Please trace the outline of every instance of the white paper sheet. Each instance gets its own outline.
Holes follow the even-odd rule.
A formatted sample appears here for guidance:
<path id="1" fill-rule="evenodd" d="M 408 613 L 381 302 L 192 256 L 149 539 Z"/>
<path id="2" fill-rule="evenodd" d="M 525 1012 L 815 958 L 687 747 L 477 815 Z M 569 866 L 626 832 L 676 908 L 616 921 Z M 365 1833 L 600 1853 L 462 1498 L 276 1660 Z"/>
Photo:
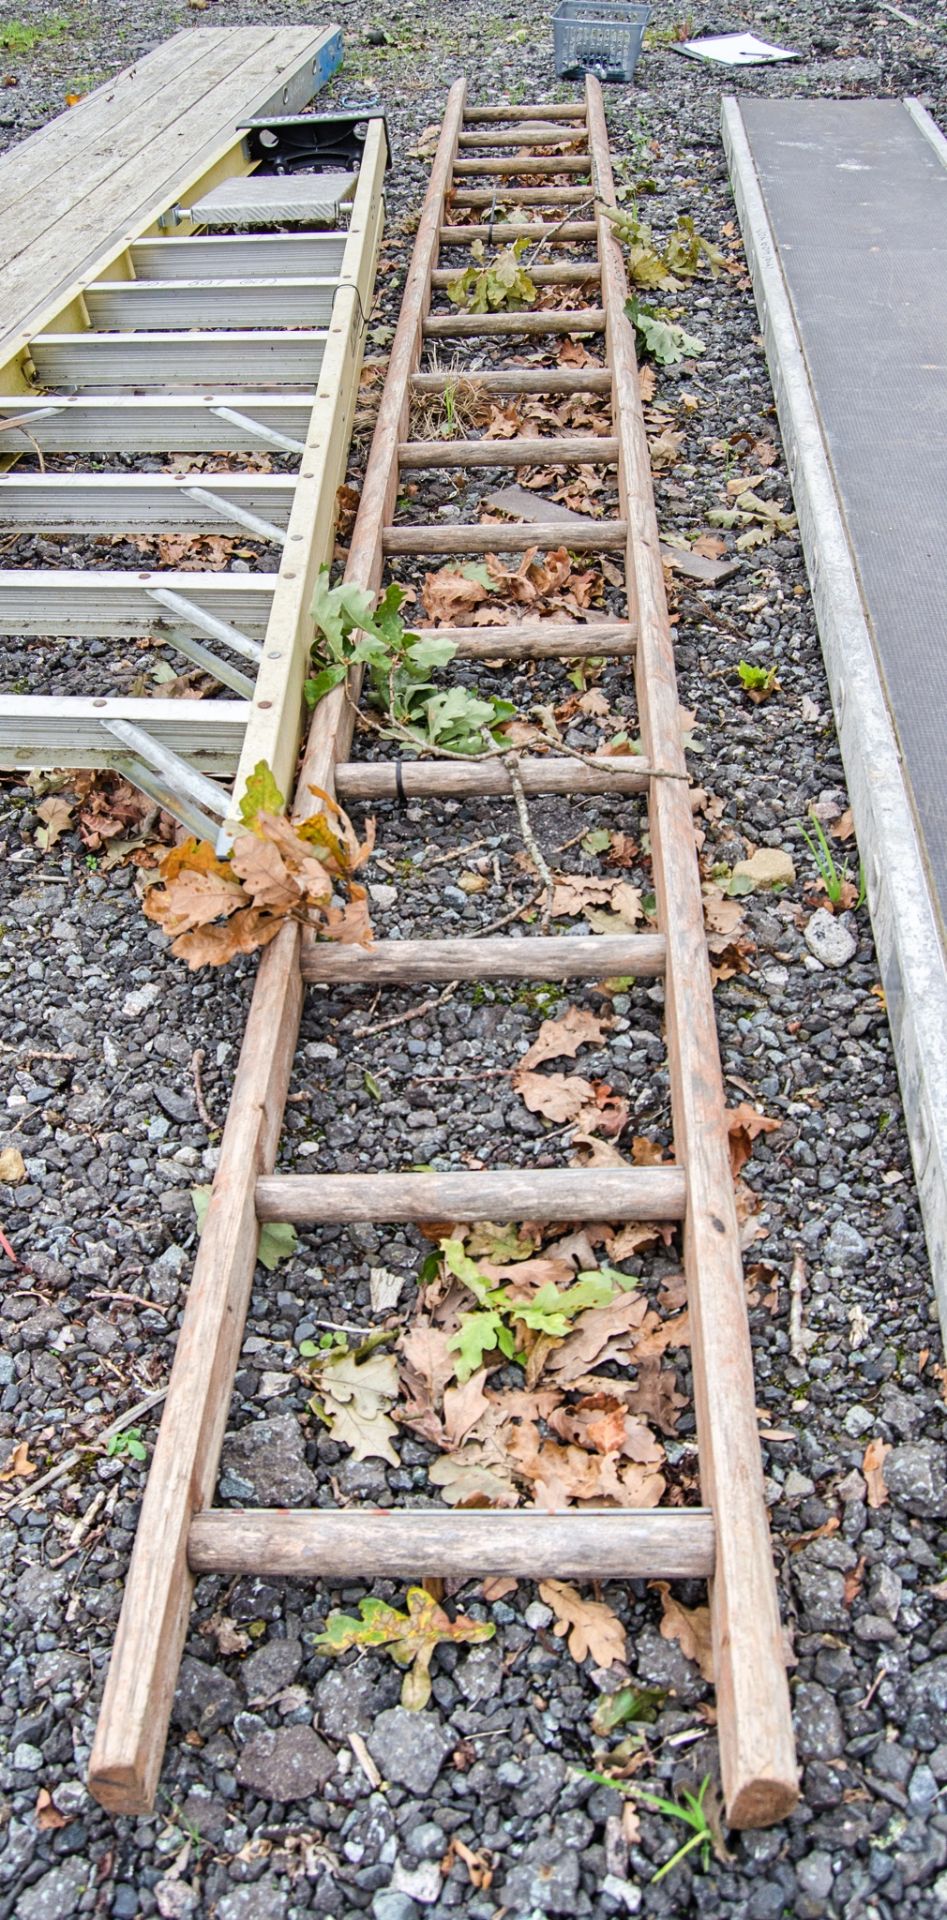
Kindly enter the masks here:
<path id="1" fill-rule="evenodd" d="M 679 43 L 675 50 L 691 58 L 733 66 L 760 64 L 799 58 L 798 52 L 773 46 L 748 33 L 740 33 Z"/>

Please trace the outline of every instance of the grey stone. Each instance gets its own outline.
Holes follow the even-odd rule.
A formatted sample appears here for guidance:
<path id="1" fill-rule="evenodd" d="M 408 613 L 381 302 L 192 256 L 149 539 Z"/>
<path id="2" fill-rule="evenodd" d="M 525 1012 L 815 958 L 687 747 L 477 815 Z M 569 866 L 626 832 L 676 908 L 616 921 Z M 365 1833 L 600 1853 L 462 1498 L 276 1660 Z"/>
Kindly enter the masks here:
<path id="1" fill-rule="evenodd" d="M 857 1404 L 848 1409 L 843 1423 L 845 1432 L 850 1436 L 857 1439 L 872 1429 L 875 1423 L 875 1417 L 870 1410 L 863 1406 Z"/>
<path id="2" fill-rule="evenodd" d="M 600 1893 L 608 1911 L 622 1913 L 637 1914 L 640 1910 L 642 1902 L 642 1893 L 639 1887 L 626 1879 L 610 1873 L 604 1877 L 600 1887 Z"/>
<path id="3" fill-rule="evenodd" d="M 443 1884 L 439 1864 L 436 1860 L 428 1859 L 411 1868 L 397 1860 L 392 1876 L 391 1889 L 406 1894 L 423 1905 L 434 1905 L 439 1899 Z"/>
<path id="4" fill-rule="evenodd" d="M 824 966 L 831 968 L 841 968 L 851 960 L 857 951 L 857 938 L 844 918 L 840 918 L 821 907 L 813 914 L 804 931 L 805 942 L 813 956 Z"/>
<path id="5" fill-rule="evenodd" d="M 908 1512 L 922 1518 L 941 1518 L 947 1516 L 947 1463 L 944 1446 L 934 1440 L 921 1440 L 892 1448 L 885 1458 L 883 1469 L 884 1480 L 894 1501 Z"/>
<path id="6" fill-rule="evenodd" d="M 870 1579 L 868 1593 L 869 1604 L 874 1612 L 885 1616 L 893 1622 L 896 1618 L 901 1604 L 902 1592 L 902 1582 L 900 1576 L 891 1568 L 882 1564 L 874 1568 Z"/>
<path id="7" fill-rule="evenodd" d="M 826 1264 L 832 1266 L 845 1266 L 863 1261 L 868 1252 L 868 1244 L 856 1227 L 841 1218 L 834 1223 L 822 1249 L 822 1255 Z"/>
<path id="8" fill-rule="evenodd" d="M 580 1884 L 580 1862 L 576 1851 L 563 1848 L 558 1838 L 551 1836 L 536 1840 L 525 1851 L 521 1860 L 511 1867 L 504 1878 L 501 1893 L 503 1905 L 515 1915 L 526 1915 L 537 1909 L 540 1914 L 573 1914 Z"/>
<path id="9" fill-rule="evenodd" d="M 430 1821 L 421 1823 L 406 1834 L 405 1845 L 413 1856 L 420 1860 L 440 1860 L 446 1848 L 447 1840 L 443 1829 L 434 1822 Z"/>
<path id="10" fill-rule="evenodd" d="M 925 1423 L 925 1411 L 923 1405 L 901 1390 L 893 1382 L 887 1382 L 880 1397 L 880 1414 L 885 1423 L 905 1439 L 912 1440 Z"/>
<path id="11" fill-rule="evenodd" d="M 908 1782 L 908 1799 L 912 1807 L 922 1811 L 931 1806 L 938 1796 L 938 1784 L 931 1769 L 927 1764 L 921 1763 L 914 1770 Z"/>
<path id="12" fill-rule="evenodd" d="M 249 1703 L 261 1702 L 272 1698 L 295 1680 L 302 1661 L 302 1648 L 298 1640 L 275 1639 L 266 1643 L 244 1663 L 240 1671 Z"/>
<path id="13" fill-rule="evenodd" d="M 834 1876 L 831 1856 L 824 1851 L 816 1850 L 797 1862 L 796 1873 L 800 1889 L 812 1899 L 820 1901 L 826 1900 L 831 1892 Z"/>
<path id="14" fill-rule="evenodd" d="M 794 1568 L 794 1575 L 808 1630 L 825 1631 L 849 1627 L 849 1616 L 845 1604 L 845 1584 L 843 1575 L 836 1570 L 818 1565 L 799 1565 Z"/>
<path id="15" fill-rule="evenodd" d="M 196 1910 L 198 1897 L 193 1888 L 189 1883 L 178 1877 L 167 1876 L 157 1882 L 154 1891 L 158 1912 L 162 1920 L 189 1920 Z"/>
<path id="16" fill-rule="evenodd" d="M 524 1816 L 533 1816 L 552 1811 L 558 1806 L 566 1780 L 566 1765 L 559 1755 L 551 1752 L 543 1752 L 529 1760 L 525 1787 L 516 1797 L 517 1813 Z"/>
<path id="17" fill-rule="evenodd" d="M 795 1697 L 795 1721 L 799 1754 L 802 1759 L 828 1761 L 839 1757 L 844 1749 L 845 1737 L 841 1717 L 832 1695 L 819 1683 L 803 1681 L 797 1687 Z"/>
<path id="18" fill-rule="evenodd" d="M 253 1497 L 263 1506 L 293 1506 L 316 1503 L 318 1480 L 306 1463 L 302 1430 L 296 1417 L 290 1414 L 255 1422 L 235 1434 L 228 1435 L 223 1445 L 222 1471 L 249 1483 Z"/>
<path id="19" fill-rule="evenodd" d="M 66 1577 L 64 1571 L 39 1565 L 34 1565 L 25 1569 L 16 1581 L 15 1592 L 18 1605 L 31 1616 L 31 1622 L 34 1627 L 42 1623 L 57 1603 L 62 1592 Z"/>
<path id="20" fill-rule="evenodd" d="M 644 1685 L 666 1689 L 687 1705 L 694 1703 L 704 1694 L 705 1686 L 696 1664 L 687 1659 L 676 1642 L 666 1640 L 651 1626 L 644 1628 L 638 1637 L 636 1647 L 637 1677 Z"/>
<path id="21" fill-rule="evenodd" d="M 458 1675 L 459 1684 L 466 1700 L 475 1703 L 493 1698 L 501 1689 L 503 1677 L 502 1656 L 498 1648 L 494 1644 L 474 1647 L 464 1661 Z"/>
<path id="22" fill-rule="evenodd" d="M 284 1920 L 287 1908 L 288 1896 L 272 1878 L 267 1878 L 250 1885 L 240 1886 L 229 1892 L 217 1903 L 216 1910 L 217 1920 Z"/>
<path id="23" fill-rule="evenodd" d="M 286 1803 L 316 1795 L 335 1771 L 336 1759 L 332 1751 L 310 1726 L 292 1725 L 278 1730 L 265 1728 L 253 1736 L 242 1751 L 235 1770 L 238 1783 L 254 1790 L 261 1798 Z"/>
<path id="24" fill-rule="evenodd" d="M 388 1888 L 375 1893 L 372 1903 L 373 1920 L 419 1920 L 419 1910 L 414 1900 L 408 1895 L 392 1888 Z"/>
<path id="25" fill-rule="evenodd" d="M 538 1601 L 530 1603 L 523 1616 L 526 1625 L 534 1631 L 551 1626 L 554 1616 L 552 1610 L 543 1603 Z"/>
<path id="26" fill-rule="evenodd" d="M 378 1686 L 365 1674 L 352 1667 L 339 1667 L 331 1670 L 315 1687 L 314 1696 L 319 1728 L 328 1738 L 345 1742 L 352 1732 L 368 1732 L 382 1703 Z"/>
<path id="27" fill-rule="evenodd" d="M 399 1706 L 380 1713 L 367 1739 L 370 1754 L 384 1776 L 392 1782 L 409 1787 L 417 1794 L 427 1793 L 432 1788 L 446 1757 L 454 1744 L 453 1736 L 444 1727 L 439 1716 L 429 1711 L 414 1713 Z"/>
<path id="28" fill-rule="evenodd" d="M 195 1731 L 205 1738 L 232 1722 L 242 1703 L 238 1687 L 221 1668 L 210 1665 L 186 1655 L 181 1664 L 172 1713 L 173 1721 L 185 1731 Z"/>
<path id="29" fill-rule="evenodd" d="M 12 1757 L 12 1765 L 16 1771 L 36 1772 L 40 1771 L 44 1765 L 43 1754 L 38 1748 L 28 1742 L 19 1742 L 14 1749 Z"/>
<path id="30" fill-rule="evenodd" d="M 16 1911 L 19 1920 L 69 1920 L 77 1912 L 83 1894 L 93 1881 L 93 1868 L 79 1858 L 71 1858 L 47 1872 L 20 1896 Z"/>

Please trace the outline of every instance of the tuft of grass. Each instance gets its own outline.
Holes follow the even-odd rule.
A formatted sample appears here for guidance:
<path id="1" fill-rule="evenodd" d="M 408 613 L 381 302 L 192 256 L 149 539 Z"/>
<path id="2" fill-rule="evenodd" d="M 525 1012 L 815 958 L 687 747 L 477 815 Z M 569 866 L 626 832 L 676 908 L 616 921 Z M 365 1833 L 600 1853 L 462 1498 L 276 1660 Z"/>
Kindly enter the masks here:
<path id="1" fill-rule="evenodd" d="M 658 1883 L 691 1854 L 699 1849 L 702 1872 L 707 1872 L 715 1842 L 715 1836 L 704 1802 L 710 1785 L 711 1776 L 706 1774 L 696 1794 L 682 1787 L 679 1800 L 668 1800 L 632 1783 L 599 1772 L 588 1772 L 586 1776 L 597 1783 L 627 1795 L 637 1802 L 678 1821 L 691 1829 L 690 1836 L 652 1877 L 652 1884 Z"/>
<path id="2" fill-rule="evenodd" d="M 811 810 L 809 817 L 815 838 L 810 835 L 801 821 L 795 822 L 815 863 L 827 897 L 834 907 L 842 900 L 843 889 L 851 877 L 847 862 L 841 869 L 837 864 L 821 822 Z M 854 903 L 855 911 L 864 904 L 866 896 L 866 882 L 862 863 L 860 863 L 857 896 Z"/>
<path id="3" fill-rule="evenodd" d="M 22 57 L 33 51 L 43 40 L 61 37 L 68 29 L 69 23 L 63 16 L 55 16 L 35 27 L 17 19 L 0 26 L 0 49 L 16 57 Z"/>

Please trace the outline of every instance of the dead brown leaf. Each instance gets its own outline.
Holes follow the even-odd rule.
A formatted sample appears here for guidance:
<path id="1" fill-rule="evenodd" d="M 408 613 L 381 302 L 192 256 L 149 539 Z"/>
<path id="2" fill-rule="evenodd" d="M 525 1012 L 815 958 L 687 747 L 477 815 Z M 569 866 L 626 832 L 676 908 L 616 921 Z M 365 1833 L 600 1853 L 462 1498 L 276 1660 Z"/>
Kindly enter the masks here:
<path id="1" fill-rule="evenodd" d="M 862 1470 L 867 1486 L 867 1499 L 869 1507 L 876 1509 L 887 1503 L 889 1496 L 883 1472 L 885 1458 L 890 1451 L 890 1446 L 878 1437 L 871 1439 L 866 1448 L 863 1459 Z"/>
<path id="2" fill-rule="evenodd" d="M 649 1583 L 661 1596 L 662 1614 L 659 1630 L 664 1639 L 678 1642 L 685 1657 L 696 1662 L 704 1679 L 712 1683 L 714 1679 L 711 1627 L 709 1607 L 703 1605 L 692 1609 L 686 1607 L 673 1597 L 669 1584 L 663 1580 Z"/>
<path id="3" fill-rule="evenodd" d="M 625 1662 L 627 1655 L 625 1630 L 612 1608 L 602 1602 L 584 1599 L 577 1588 L 556 1579 L 540 1582 L 540 1597 L 557 1615 L 552 1631 L 559 1637 L 568 1636 L 569 1651 L 578 1664 L 591 1655 L 596 1665 L 606 1668 L 617 1662 Z"/>
<path id="4" fill-rule="evenodd" d="M 561 1017 L 544 1020 L 536 1039 L 518 1063 L 519 1070 L 530 1069 L 553 1058 L 574 1058 L 582 1046 L 599 1044 L 604 1038 L 611 1021 L 585 1009 L 569 1006 Z"/>
<path id="5" fill-rule="evenodd" d="M 22 1441 L 16 1445 L 0 1472 L 0 1483 L 7 1483 L 17 1479 L 27 1479 L 38 1471 L 37 1464 L 29 1458 L 29 1441 Z"/>
<path id="6" fill-rule="evenodd" d="M 780 1129 L 782 1123 L 777 1119 L 764 1115 L 744 1100 L 737 1108 L 728 1110 L 726 1115 L 728 1132 L 731 1170 L 735 1180 L 742 1168 L 751 1157 L 753 1142 L 759 1134 Z"/>

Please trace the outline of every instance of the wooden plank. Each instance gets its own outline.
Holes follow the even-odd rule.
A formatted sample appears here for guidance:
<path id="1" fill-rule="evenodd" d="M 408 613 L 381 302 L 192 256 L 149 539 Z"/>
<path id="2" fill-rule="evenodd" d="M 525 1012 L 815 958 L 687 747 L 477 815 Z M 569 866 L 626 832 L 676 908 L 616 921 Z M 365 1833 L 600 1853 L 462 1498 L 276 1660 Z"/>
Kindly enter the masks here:
<path id="1" fill-rule="evenodd" d="M 671 1222 L 684 1218 L 685 1176 L 680 1168 L 670 1165 L 662 1167 L 532 1169 L 507 1171 L 487 1169 L 476 1172 L 268 1175 L 257 1180 L 256 1199 L 258 1219 L 310 1225 L 373 1222 L 441 1221 L 451 1223 L 497 1220 L 508 1221 L 632 1220 Z"/>
<path id="2" fill-rule="evenodd" d="M 443 1576 L 461 1580 L 497 1575 L 534 1580 L 563 1576 L 593 1581 L 638 1578 L 709 1578 L 714 1568 L 714 1517 L 705 1509 L 567 1511 L 559 1514 L 527 1511 L 454 1512 L 413 1507 L 351 1511 L 225 1510 L 196 1513 L 189 1532 L 188 1555 L 192 1574 L 250 1574 L 307 1579 L 412 1580 Z"/>
<path id="3" fill-rule="evenodd" d="M 337 508 L 337 491 L 345 475 L 365 340 L 365 316 L 370 312 L 384 213 L 384 179 L 387 148 L 383 120 L 372 119 L 363 152 L 342 267 L 297 485 L 242 757 L 234 788 L 235 809 L 256 764 L 265 759 L 282 793 L 291 792 L 303 715 L 303 686 L 308 670 L 313 630 L 310 609 L 318 570 L 330 561 Z"/>
<path id="4" fill-rule="evenodd" d="M 133 390 L 159 385 L 171 391 L 191 391 L 197 384 L 205 389 L 278 387 L 305 390 L 313 388 L 319 379 L 327 337 L 323 329 L 273 330 L 209 330 L 188 334 L 172 331 L 143 334 L 77 332 L 37 334 L 30 349 L 38 381 L 45 388 L 71 387 L 76 390 Z"/>
<path id="5" fill-rule="evenodd" d="M 665 969 L 665 947 L 662 935 L 550 937 L 546 936 L 375 941 L 369 948 L 303 939 L 302 975 L 309 982 L 340 983 L 363 981 L 373 984 L 415 983 L 469 979 L 502 979 L 523 978 L 546 981 L 585 978 L 599 979 L 633 975 L 637 978 L 659 978 Z"/>
<path id="6" fill-rule="evenodd" d="M 752 1360 L 699 878 L 687 786 L 680 779 L 653 782 L 649 812 L 660 925 L 667 939 L 667 1023 L 675 1142 L 687 1176 L 685 1260 L 693 1336 L 693 1367 L 702 1485 L 717 1526 L 717 1562 L 711 1600 L 721 1762 L 728 1820 L 735 1826 L 766 1825 L 785 1818 L 799 1798 L 792 1727 L 762 1476 Z M 627 290 L 621 248 L 606 215 L 599 214 L 599 243 L 614 388 L 613 408 L 622 446 L 620 481 L 629 530 L 627 566 L 639 626 L 636 685 L 644 746 L 655 764 L 684 773 L 675 667 L 631 325 L 623 314 Z M 596 186 L 602 202 L 615 204 L 601 87 L 590 77 L 587 86 L 591 146 L 596 157 Z"/>
<path id="7" fill-rule="evenodd" d="M 542 467 L 559 463 L 572 465 L 580 463 L 613 464 L 617 461 L 618 442 L 612 437 L 576 435 L 533 439 L 525 436 L 507 440 L 478 439 L 471 440 L 404 442 L 399 446 L 398 455 L 401 466 L 414 468 L 487 467 Z"/>
<path id="8" fill-rule="evenodd" d="M 192 1582 L 187 1567 L 187 1536 L 193 1513 L 210 1503 L 243 1331 L 257 1246 L 251 1184 L 258 1170 L 272 1166 L 298 1033 L 303 990 L 299 961 L 299 929 L 287 926 L 262 956 L 213 1192 L 175 1358 L 170 1389 L 146 1492 L 90 1767 L 90 1789 L 111 1811 L 143 1812 L 153 1804 L 177 1671 L 187 1629 Z M 316 776 L 328 788 L 339 745 L 325 727 L 327 700 L 317 710 L 318 736 L 304 763 L 295 798 L 296 813 L 314 807 L 307 780 Z M 435 210 L 434 235 L 463 109 L 464 84 L 453 87 L 429 196 Z M 377 556 L 385 493 L 375 497 L 374 524 L 362 518 L 362 549 Z M 392 436 L 395 442 L 406 433 L 408 356 L 404 365 L 403 408 L 396 410 Z M 423 269 L 408 281 L 407 295 L 417 303 L 429 281 Z M 403 342 L 410 327 L 406 308 L 399 324 Z M 420 306 L 414 316 L 415 337 L 420 340 Z"/>
<path id="9" fill-rule="evenodd" d="M 472 388 L 495 393 L 561 394 L 584 393 L 609 393 L 611 389 L 611 376 L 607 368 L 584 368 L 528 369 L 524 368 L 492 369 L 476 369 L 462 374 L 418 373 L 411 378 L 411 390 L 416 393 L 442 393 L 448 388 Z"/>
<path id="10" fill-rule="evenodd" d="M 523 552 L 533 548 L 559 548 L 565 544 L 577 552 L 621 551 L 626 544 L 627 528 L 624 521 L 594 521 L 588 519 L 587 530 L 553 521 L 523 525 L 501 522 L 487 522 L 474 526 L 447 526 L 404 525 L 387 528 L 384 538 L 384 552 L 393 555 L 482 553 L 487 552 Z M 2 502 L 0 498 L 0 521 L 2 517 Z"/>
<path id="11" fill-rule="evenodd" d="M 341 762 L 336 767 L 336 788 L 342 800 L 398 798 L 398 777 L 407 798 L 479 797 L 513 793 L 509 775 L 502 758 L 477 760 L 401 761 L 399 769 L 389 762 Z M 601 767 L 574 759 L 520 757 L 517 771 L 525 794 L 622 794 L 647 791 L 650 783 L 650 762 L 636 757 L 601 759 Z"/>
<path id="12" fill-rule="evenodd" d="M 577 334 L 595 334 L 604 331 L 605 318 L 602 309 L 587 308 L 570 310 L 552 309 L 514 313 L 446 313 L 433 316 L 425 322 L 425 337 L 529 337 L 560 333 Z"/>
<path id="13" fill-rule="evenodd" d="M 117 166 L 110 147 L 86 169 L 76 167 L 73 148 L 67 194 L 20 231 L 33 235 L 5 269 L 0 287 L 4 313 L 10 316 L 0 340 L 0 369 L 92 280 L 170 205 L 246 166 L 237 123 L 270 110 L 298 111 L 338 63 L 342 44 L 339 29 L 220 29 L 221 41 L 232 32 L 248 36 L 239 61 L 218 43 L 203 65 L 201 98 L 182 113 L 178 104 L 170 130 L 166 125 L 144 137 L 139 124 L 133 151 Z M 70 278 L 63 278 L 62 258 L 70 259 Z"/>

